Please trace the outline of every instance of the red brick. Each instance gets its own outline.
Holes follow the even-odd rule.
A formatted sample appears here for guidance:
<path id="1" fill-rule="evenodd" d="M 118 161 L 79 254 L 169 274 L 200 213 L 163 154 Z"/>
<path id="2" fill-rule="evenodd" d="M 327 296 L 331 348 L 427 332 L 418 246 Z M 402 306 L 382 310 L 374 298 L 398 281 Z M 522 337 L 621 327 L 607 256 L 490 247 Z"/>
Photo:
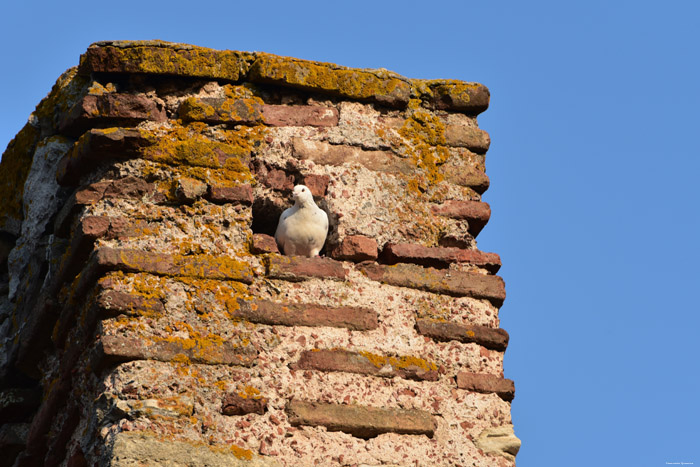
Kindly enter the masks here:
<path id="1" fill-rule="evenodd" d="M 461 271 L 427 268 L 411 264 L 399 264 L 392 266 L 373 264 L 362 264 L 360 269 L 371 279 L 395 286 L 406 287 L 442 294 L 457 296 L 466 296 L 481 299 L 488 299 L 499 307 L 505 298 L 505 286 L 503 280 L 497 276 Z"/>
<path id="2" fill-rule="evenodd" d="M 228 123 L 229 124 L 256 124 L 262 120 L 262 106 L 256 99 L 242 98 L 198 98 L 190 97 L 183 101 L 179 108 L 178 112 L 181 119 L 185 121 L 199 121 L 214 124 Z"/>
<path id="3" fill-rule="evenodd" d="M 244 397 L 237 393 L 230 393 L 223 397 L 221 412 L 225 415 L 232 416 L 239 415 L 243 415 L 251 413 L 262 415 L 264 414 L 267 406 L 267 399 L 260 397 L 251 397 L 244 393 Z"/>
<path id="4" fill-rule="evenodd" d="M 294 105 L 263 105 L 262 110 L 265 124 L 272 126 L 305 126 L 324 127 L 337 126 L 339 118 L 339 111 L 334 107 Z"/>
<path id="5" fill-rule="evenodd" d="M 432 267 L 446 267 L 453 263 L 467 263 L 487 269 L 490 273 L 496 273 L 501 266 L 501 261 L 499 255 L 492 253 L 485 253 L 478 250 L 474 250 L 444 247 L 425 247 L 421 245 L 404 243 L 400 244 L 390 244 L 386 245 L 381 255 L 382 261 L 389 264 L 404 263 L 412 263 Z"/>
<path id="6" fill-rule="evenodd" d="M 329 256 L 335 259 L 342 260 L 354 261 L 358 262 L 368 260 L 375 260 L 378 256 L 378 246 L 375 239 L 359 235 L 353 235 L 344 237 L 339 245 L 329 251 Z"/>
<path id="7" fill-rule="evenodd" d="M 490 99 L 490 93 L 487 87 L 478 83 L 468 83 L 455 80 L 421 80 L 422 84 L 426 85 L 429 91 L 421 96 L 422 100 L 429 108 L 461 112 L 472 115 L 476 115 L 482 112 L 488 108 Z"/>
<path id="8" fill-rule="evenodd" d="M 155 314 L 161 315 L 165 313 L 165 309 L 163 304 L 160 299 L 122 292 L 108 289 L 101 292 L 97 297 L 96 304 L 99 308 L 102 316 L 116 316 L 120 314 L 132 315 Z"/>
<path id="9" fill-rule="evenodd" d="M 434 214 L 461 220 L 467 220 L 469 224 L 469 233 L 476 237 L 486 224 L 490 218 L 491 212 L 490 206 L 486 202 L 472 201 L 449 200 L 438 206 L 433 206 L 432 210 Z"/>
<path id="10" fill-rule="evenodd" d="M 390 357 L 340 350 L 315 349 L 310 351 L 304 351 L 297 362 L 291 366 L 292 369 L 346 372 L 356 373 L 390 378 L 397 377 L 414 380 L 437 381 L 438 377 L 437 366 L 430 362 L 414 357 Z"/>
<path id="11" fill-rule="evenodd" d="M 480 393 L 495 393 L 504 400 L 509 402 L 513 400 L 515 393 L 515 388 L 513 380 L 501 378 L 497 376 L 489 374 L 479 374 L 462 371 L 457 374 L 456 380 L 458 388 Z"/>
<path id="12" fill-rule="evenodd" d="M 286 173 L 284 170 L 273 169 L 269 171 L 262 181 L 264 185 L 275 190 L 284 191 L 292 191 L 294 184 L 294 176 Z"/>
<path id="13" fill-rule="evenodd" d="M 98 342 L 93 359 L 94 369 L 101 369 L 107 366 L 133 360 L 154 360 L 167 362 L 180 359 L 184 357 L 195 363 L 247 366 L 253 365 L 257 353 L 250 347 L 241 347 L 229 342 L 223 342 L 219 345 L 212 343 L 202 346 L 196 341 L 194 346 L 187 340 L 183 342 L 176 340 L 169 341 L 165 340 L 155 341 L 150 339 L 117 335 L 101 336 Z"/>
<path id="14" fill-rule="evenodd" d="M 151 145 L 156 141 L 143 136 L 139 130 L 131 128 L 106 129 L 92 129 L 81 136 L 79 140 L 59 164 L 56 177 L 58 182 L 63 185 L 73 185 L 77 183 L 82 175 L 89 172 L 101 161 L 112 159 L 124 159 L 137 156 L 140 149 Z"/>
<path id="15" fill-rule="evenodd" d="M 423 319 L 419 318 L 416 322 L 416 328 L 419 334 L 426 336 L 439 341 L 449 341 L 454 340 L 465 343 L 475 343 L 492 350 L 505 351 L 507 347 L 509 339 L 508 333 L 502 329 L 476 325 L 472 325 L 428 319 Z"/>
<path id="16" fill-rule="evenodd" d="M 292 426 L 306 425 L 311 426 L 324 426 L 329 431 L 339 431 L 351 434 L 353 436 L 366 439 L 375 437 L 381 434 L 391 432 L 400 434 L 425 435 L 432 438 L 437 427 L 437 421 L 427 412 L 415 409 L 390 409 L 370 407 L 355 405 L 345 405 L 317 402 L 308 402 L 297 400 L 292 400 L 287 404 L 286 411 L 289 421 Z"/>
<path id="17" fill-rule="evenodd" d="M 254 254 L 275 253 L 279 254 L 279 250 L 275 239 L 271 236 L 264 234 L 253 234 L 251 246 L 250 251 Z"/>
<path id="18" fill-rule="evenodd" d="M 440 167 L 440 173 L 444 176 L 446 181 L 462 186 L 469 187 L 478 193 L 482 194 L 489 189 L 490 183 L 489 177 L 482 171 L 476 168 L 468 167 L 450 167 L 444 165 Z"/>
<path id="19" fill-rule="evenodd" d="M 394 174 L 400 174 L 411 175 L 415 170 L 415 166 L 405 159 L 393 155 L 389 152 L 384 151 L 364 150 L 358 147 L 339 145 L 332 145 L 325 142 L 308 140 L 301 138 L 292 138 L 294 156 L 302 160 L 309 160 L 322 165 L 340 166 L 344 163 L 352 163 L 361 165 L 370 170 Z"/>
<path id="20" fill-rule="evenodd" d="M 347 277 L 347 272 L 341 262 L 336 261 L 329 258 L 317 257 L 310 258 L 299 256 L 290 256 L 272 255 L 267 260 L 267 275 L 272 278 L 293 281 L 300 281 L 313 278 L 343 280 Z"/>
<path id="21" fill-rule="evenodd" d="M 146 272 L 159 275 L 195 277 L 210 279 L 223 279 L 235 280 L 251 284 L 254 276 L 252 267 L 247 263 L 226 256 L 198 255 L 185 256 L 126 249 L 117 249 L 102 247 L 95 254 L 96 265 L 103 269 L 112 270 L 119 270 L 127 272 Z"/>
<path id="22" fill-rule="evenodd" d="M 167 118 L 163 105 L 144 95 L 113 93 L 107 93 L 100 95 L 87 95 L 70 110 L 68 116 L 59 124 L 60 133 L 72 136 L 79 136 L 91 127 L 97 125 L 104 126 L 135 126 L 144 121 L 165 122 Z"/>
<path id="23" fill-rule="evenodd" d="M 239 299 L 239 309 L 231 313 L 235 316 L 256 323 L 271 325 L 302 326 L 320 326 L 339 327 L 362 331 L 376 329 L 378 325 L 377 312 L 368 308 L 344 306 L 337 307 L 314 304 L 292 303 L 280 303 L 264 300 L 248 301 Z"/>
<path id="24" fill-rule="evenodd" d="M 242 204 L 248 206 L 252 205 L 253 201 L 253 194 L 252 187 L 247 184 L 233 187 L 215 186 L 210 186 L 207 197 L 210 201 L 219 204 L 231 203 Z"/>
<path id="25" fill-rule="evenodd" d="M 480 154 L 487 152 L 490 146 L 490 138 L 488 133 L 476 127 L 464 125 L 459 125 L 447 124 L 445 130 L 445 139 L 448 146 L 457 147 L 463 147 Z"/>
<path id="26" fill-rule="evenodd" d="M 308 187 L 314 197 L 324 197 L 326 194 L 328 186 L 330 179 L 330 177 L 326 175 L 317 175 L 312 174 L 303 176 L 301 184 L 302 184 Z"/>

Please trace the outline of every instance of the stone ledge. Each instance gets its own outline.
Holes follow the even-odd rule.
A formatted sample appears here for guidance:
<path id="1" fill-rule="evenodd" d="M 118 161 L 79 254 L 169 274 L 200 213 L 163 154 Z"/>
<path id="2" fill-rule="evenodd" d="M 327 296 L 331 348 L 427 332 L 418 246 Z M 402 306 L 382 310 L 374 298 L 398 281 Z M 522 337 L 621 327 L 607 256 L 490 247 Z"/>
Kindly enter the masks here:
<path id="1" fill-rule="evenodd" d="M 508 333 L 504 330 L 500 328 L 492 328 L 484 326 L 472 325 L 441 321 L 430 319 L 419 318 L 416 322 L 416 328 L 419 334 L 426 336 L 439 341 L 449 341 L 454 340 L 465 343 L 475 343 L 489 349 L 500 351 L 505 351 L 507 347 L 509 339 Z"/>
<path id="2" fill-rule="evenodd" d="M 75 137 L 79 136 L 95 125 L 103 126 L 135 126 L 144 121 L 165 122 L 167 118 L 163 105 L 144 95 L 113 93 L 107 93 L 100 95 L 87 95 L 75 105 L 59 125 L 59 131 L 63 134 Z"/>
<path id="3" fill-rule="evenodd" d="M 291 281 L 301 281 L 314 278 L 338 280 L 345 280 L 347 276 L 347 272 L 342 263 L 329 258 L 319 257 L 310 258 L 299 256 L 292 256 L 270 255 L 266 260 L 267 276 L 274 279 L 281 279 Z"/>
<path id="4" fill-rule="evenodd" d="M 417 265 L 401 263 L 393 266 L 374 264 L 360 264 L 359 269 L 371 279 L 390 285 L 410 288 L 455 296 L 465 296 L 480 299 L 487 299 L 499 307 L 505 299 L 505 285 L 503 279 L 497 276 L 487 275 L 471 272 L 447 270 L 443 269 L 425 268 Z"/>
<path id="5" fill-rule="evenodd" d="M 232 315 L 254 323 L 270 325 L 301 326 L 317 326 L 340 327 L 359 331 L 372 330 L 378 328 L 378 319 L 376 311 L 367 308 L 344 306 L 336 307 L 314 304 L 292 303 L 280 303 L 264 300 L 248 301 L 239 299 L 239 309 L 232 312 Z"/>
<path id="6" fill-rule="evenodd" d="M 471 235 L 476 237 L 490 219 L 491 211 L 489 204 L 483 202 L 473 201 L 449 200 L 441 204 L 431 208 L 433 213 L 439 215 L 460 220 L 466 220 L 469 224 L 468 230 Z"/>
<path id="7" fill-rule="evenodd" d="M 414 435 L 425 435 L 432 438 L 437 427 L 437 421 L 430 413 L 415 409 L 389 409 L 352 405 L 343 405 L 328 403 L 293 400 L 287 404 L 286 410 L 290 424 L 294 426 L 304 425 L 315 426 L 324 426 L 329 431 L 341 431 L 356 437 L 367 439 L 372 438 L 384 433 L 392 433 Z"/>
<path id="8" fill-rule="evenodd" d="M 364 352 L 355 352 L 337 349 L 332 350 L 324 349 L 315 349 L 310 351 L 303 351 L 298 361 L 289 367 L 295 370 L 309 370 L 347 372 L 391 378 L 396 377 L 421 381 L 437 381 L 439 377 L 436 364 L 411 356 L 396 357 L 375 355 Z"/>
<path id="9" fill-rule="evenodd" d="M 490 374 L 479 374 L 462 371 L 457 374 L 456 379 L 457 387 L 463 389 L 474 392 L 483 393 L 496 393 L 502 399 L 509 402 L 513 400 L 515 395 L 515 388 L 514 383 L 511 379 L 506 379 Z"/>
<path id="10" fill-rule="evenodd" d="M 490 146 L 490 137 L 487 132 L 476 127 L 461 125 L 448 124 L 445 128 L 445 138 L 447 146 L 456 147 L 463 147 L 480 154 L 486 153 Z"/>
<path id="11" fill-rule="evenodd" d="M 162 340 L 156 341 L 146 338 L 111 335 L 100 337 L 92 357 L 92 365 L 95 370 L 100 370 L 108 366 L 134 360 L 154 360 L 166 362 L 189 362 L 213 365 L 233 365 L 249 367 L 253 365 L 258 353 L 251 347 L 239 347 L 231 343 L 222 341 L 210 342 L 208 340 L 184 339 Z"/>
<path id="12" fill-rule="evenodd" d="M 357 147 L 341 145 L 335 145 L 325 142 L 308 140 L 300 138 L 292 138 L 293 156 L 299 159 L 311 161 L 318 164 L 334 166 L 339 166 L 345 163 L 351 163 L 358 164 L 370 170 L 393 174 L 400 174 L 411 175 L 417 168 L 407 160 L 396 156 L 387 151 L 373 150 L 364 150 Z"/>
<path id="13" fill-rule="evenodd" d="M 468 263 L 485 269 L 492 273 L 496 273 L 501 268 L 501 261 L 499 255 L 492 253 L 487 253 L 476 250 L 471 250 L 452 247 L 427 247 L 417 244 L 412 244 L 404 243 L 396 244 L 388 243 L 382 251 L 381 257 L 382 261 L 388 264 L 405 263 L 411 263 L 429 267 L 437 267 L 444 268 L 453 263 Z"/>
<path id="14" fill-rule="evenodd" d="M 105 289 L 98 294 L 95 303 L 99 310 L 102 317 L 111 317 L 123 314 L 130 316 L 137 316 L 146 314 L 151 315 L 163 315 L 165 312 L 165 308 L 161 300 L 156 298 L 143 296 L 109 289 Z"/>
<path id="15" fill-rule="evenodd" d="M 259 53 L 249 72 L 248 79 L 253 82 L 291 87 L 304 90 L 325 93 L 335 96 L 365 101 L 370 101 L 393 107 L 405 107 L 408 103 L 411 92 L 411 84 L 407 79 L 397 74 L 384 70 L 355 69 L 343 67 L 329 63 L 313 62 L 263 53 Z"/>
<path id="16" fill-rule="evenodd" d="M 183 121 L 196 121 L 205 122 L 211 124 L 239 124 L 254 125 L 262 122 L 263 117 L 261 99 L 241 98 L 201 98 L 189 97 L 183 101 L 179 108 L 178 113 L 180 117 Z"/>

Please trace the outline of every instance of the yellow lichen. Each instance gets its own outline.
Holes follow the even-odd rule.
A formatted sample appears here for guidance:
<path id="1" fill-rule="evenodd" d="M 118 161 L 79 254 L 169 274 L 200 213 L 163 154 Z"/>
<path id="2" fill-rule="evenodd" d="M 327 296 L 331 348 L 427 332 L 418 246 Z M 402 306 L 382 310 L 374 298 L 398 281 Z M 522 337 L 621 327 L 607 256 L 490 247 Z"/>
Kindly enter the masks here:
<path id="1" fill-rule="evenodd" d="M 371 362 L 376 368 L 382 368 L 387 365 L 389 365 L 394 369 L 420 368 L 425 371 L 432 371 L 437 370 L 437 365 L 434 363 L 421 358 L 410 356 L 400 356 L 396 357 L 392 356 L 383 356 L 363 351 L 359 353 Z"/>

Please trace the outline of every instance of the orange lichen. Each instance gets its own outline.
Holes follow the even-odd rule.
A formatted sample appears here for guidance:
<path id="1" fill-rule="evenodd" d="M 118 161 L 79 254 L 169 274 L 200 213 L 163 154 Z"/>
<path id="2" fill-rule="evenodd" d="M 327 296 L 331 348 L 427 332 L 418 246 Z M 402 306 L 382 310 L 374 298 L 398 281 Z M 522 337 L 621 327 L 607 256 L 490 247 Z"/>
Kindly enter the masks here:
<path id="1" fill-rule="evenodd" d="M 376 368 L 382 368 L 387 365 L 389 365 L 394 369 L 404 369 L 417 367 L 425 371 L 432 371 L 437 370 L 437 365 L 434 363 L 421 358 L 410 356 L 400 356 L 396 357 L 392 356 L 384 356 L 363 351 L 359 353 L 371 362 Z"/>

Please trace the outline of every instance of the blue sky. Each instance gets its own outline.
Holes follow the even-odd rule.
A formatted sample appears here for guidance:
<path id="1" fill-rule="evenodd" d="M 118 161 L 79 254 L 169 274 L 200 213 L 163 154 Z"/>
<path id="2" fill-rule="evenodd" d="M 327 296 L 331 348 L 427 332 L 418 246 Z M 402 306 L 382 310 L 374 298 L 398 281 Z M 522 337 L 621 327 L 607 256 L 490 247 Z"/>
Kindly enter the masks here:
<path id="1" fill-rule="evenodd" d="M 500 253 L 509 297 L 501 311 L 502 325 L 512 336 L 506 356 L 506 376 L 517 382 L 512 412 L 517 435 L 523 440 L 518 467 L 663 466 L 673 461 L 700 464 L 700 373 L 698 364 L 700 225 L 698 205 L 700 77 L 700 3 L 693 1 L 480 1 L 258 2 L 215 1 L 200 2 L 126 1 L 114 2 L 5 2 L 0 7 L 2 60 L 0 64 L 0 146 L 4 148 L 57 78 L 93 41 L 119 39 L 161 39 L 221 49 L 256 50 L 356 67 L 384 67 L 413 78 L 450 78 L 481 82 L 491 88 L 491 107 L 478 121 L 493 139 L 486 166 L 493 185 L 483 199 L 492 205 L 492 220 L 480 236 L 480 249 Z"/>

